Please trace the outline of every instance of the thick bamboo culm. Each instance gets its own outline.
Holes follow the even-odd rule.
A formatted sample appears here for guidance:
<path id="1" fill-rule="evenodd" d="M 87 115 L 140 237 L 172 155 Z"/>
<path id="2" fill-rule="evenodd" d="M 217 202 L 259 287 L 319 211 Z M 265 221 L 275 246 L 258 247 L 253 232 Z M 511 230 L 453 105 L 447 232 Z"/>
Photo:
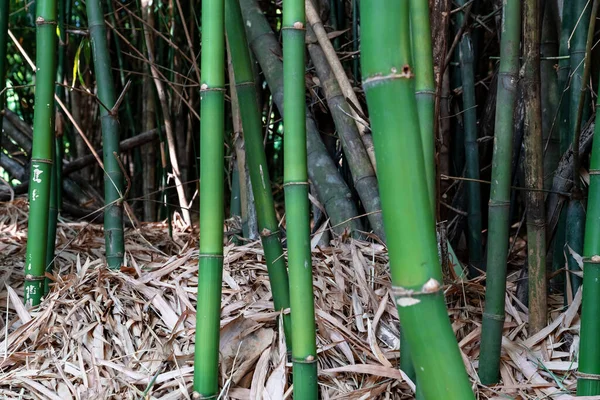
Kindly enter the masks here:
<path id="1" fill-rule="evenodd" d="M 514 110 L 516 101 L 518 77 L 521 28 L 521 0 L 508 0 L 503 9 L 505 25 L 501 39 L 501 58 L 498 76 L 498 86 L 495 121 L 495 132 L 489 212 L 488 245 L 485 308 L 483 316 L 479 375 L 483 384 L 497 383 L 499 379 L 501 344 L 505 313 L 505 299 L 510 217 L 509 213 L 511 192 L 510 188 L 514 122 Z"/>
<path id="2" fill-rule="evenodd" d="M 284 187 L 287 225 L 288 260 L 290 288 L 291 318 L 293 332 L 292 341 L 292 350 L 294 398 L 301 400 L 318 399 L 316 337 L 310 241 L 310 205 L 308 195 L 307 147 L 305 89 L 305 0 L 283 0 L 282 34 L 283 38 L 283 66 L 285 115 L 284 116 Z"/>
<path id="3" fill-rule="evenodd" d="M 474 399 L 454 334 L 449 321 L 441 288 L 442 276 L 437 250 L 434 216 L 430 207 L 422 207 L 429 202 L 415 93 L 414 73 L 411 61 L 408 0 L 381 0 L 377 7 L 361 7 L 361 64 L 363 83 L 367 99 L 377 158 L 384 223 L 389 253 L 393 291 L 404 332 L 409 345 L 419 384 L 425 399 Z M 439 363 L 440 356 L 445 360 L 444 364 Z"/>
<path id="4" fill-rule="evenodd" d="M 36 10 L 36 70 L 35 105 L 29 198 L 30 203 L 26 258 L 24 271 L 25 275 L 24 293 L 26 305 L 35 306 L 39 304 L 43 295 L 45 277 L 50 197 L 52 167 L 54 156 L 53 152 L 55 111 L 54 102 L 56 67 L 57 39 L 56 31 L 57 17 L 57 7 L 56 0 L 38 0 Z"/>
<path id="5" fill-rule="evenodd" d="M 219 389 L 218 372 L 220 332 L 220 320 L 223 258 L 224 184 L 223 160 L 224 154 L 224 122 L 225 46 L 224 23 L 224 1 L 220 0 L 202 1 L 202 47 L 200 100 L 201 104 L 200 161 L 200 244 L 196 328 L 196 344 L 194 362 L 194 391 L 202 397 L 211 397 L 218 395 Z"/>

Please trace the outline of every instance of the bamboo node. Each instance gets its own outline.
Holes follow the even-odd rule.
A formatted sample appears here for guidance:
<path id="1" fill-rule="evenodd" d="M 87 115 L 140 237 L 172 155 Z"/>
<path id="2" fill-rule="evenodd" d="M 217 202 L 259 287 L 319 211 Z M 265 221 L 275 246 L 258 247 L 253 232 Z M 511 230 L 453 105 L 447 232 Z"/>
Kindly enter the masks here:
<path id="1" fill-rule="evenodd" d="M 37 276 L 29 274 L 26 274 L 24 280 L 27 281 L 41 281 L 45 279 L 45 276 Z"/>
<path id="2" fill-rule="evenodd" d="M 427 295 L 435 294 L 439 292 L 442 288 L 439 282 L 435 278 L 431 278 L 422 286 L 420 291 L 409 289 L 404 288 L 399 286 L 392 286 L 392 293 L 396 302 L 397 306 L 406 307 L 414 305 L 420 303 L 420 301 L 417 297 Z"/>
<path id="3" fill-rule="evenodd" d="M 57 22 L 55 21 L 50 20 L 50 21 L 45 20 L 43 16 L 39 16 L 36 20 L 36 25 L 57 25 Z"/>
<path id="4" fill-rule="evenodd" d="M 600 381 L 600 374 L 584 373 L 585 372 L 576 371 L 575 374 L 577 377 L 583 379 Z"/>
<path id="5" fill-rule="evenodd" d="M 316 357 L 312 355 L 309 355 L 305 358 L 294 358 L 293 356 L 292 361 L 293 363 L 306 364 L 312 364 L 317 362 L 317 361 Z"/>
<path id="6" fill-rule="evenodd" d="M 600 255 L 594 255 L 588 258 L 587 257 L 583 259 L 584 263 L 596 264 L 600 264 Z"/>
<path id="7" fill-rule="evenodd" d="M 218 398 L 218 395 L 216 395 L 204 396 L 197 392 L 193 392 L 192 397 L 192 399 L 197 400 L 204 399 L 202 400 L 210 399 L 214 399 Z"/>

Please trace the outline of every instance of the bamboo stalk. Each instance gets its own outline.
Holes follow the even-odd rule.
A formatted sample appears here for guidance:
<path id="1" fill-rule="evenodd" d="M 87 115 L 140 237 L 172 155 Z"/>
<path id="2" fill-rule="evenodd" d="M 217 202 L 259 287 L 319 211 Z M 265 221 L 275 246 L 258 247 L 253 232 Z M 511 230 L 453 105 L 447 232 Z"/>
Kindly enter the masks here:
<path id="1" fill-rule="evenodd" d="M 284 102 L 286 111 L 284 117 L 284 185 L 287 227 L 288 258 L 290 288 L 291 322 L 293 331 L 292 342 L 292 353 L 294 389 L 294 399 L 318 399 L 316 338 L 310 242 L 310 205 L 308 197 L 307 139 L 306 128 L 305 83 L 305 0 L 284 0 L 282 25 L 283 51 Z"/>
<path id="2" fill-rule="evenodd" d="M 519 66 L 521 19 L 520 0 L 508 0 L 503 9 L 505 23 L 501 39 L 501 58 L 498 76 L 498 88 L 496 106 L 495 131 L 489 212 L 487 267 L 485 309 L 483 316 L 479 375 L 482 383 L 486 385 L 498 382 L 499 378 L 501 343 L 504 324 L 505 310 L 506 271 L 508 253 L 510 216 L 509 211 L 510 205 L 511 163 L 514 127 L 514 110 L 516 101 Z"/>
<path id="3" fill-rule="evenodd" d="M 586 43 L 583 58 L 583 73 L 574 73 L 572 81 L 572 96 L 574 88 L 579 87 L 577 103 L 573 104 L 574 97 L 572 98 L 570 118 L 573 122 L 572 126 L 573 170 L 572 174 L 574 181 L 567 211 L 567 219 L 566 242 L 572 251 L 578 254 L 582 254 L 584 245 L 585 217 L 585 207 L 583 203 L 579 177 L 580 161 L 579 141 L 581 133 L 581 126 L 583 118 L 587 118 L 589 114 L 589 92 L 588 85 L 591 69 L 591 53 L 594 36 L 596 16 L 599 2 L 595 0 L 593 4 L 587 26 L 587 38 L 584 36 L 585 32 L 578 27 L 574 34 L 577 49 L 580 49 L 582 43 Z M 569 271 L 579 271 L 579 265 L 572 253 L 567 251 L 567 261 Z M 573 294 L 578 291 L 582 279 L 573 273 L 570 278 Z M 577 68 L 571 63 L 572 69 L 579 72 L 581 67 Z M 580 55 L 571 49 L 571 54 Z M 583 13 L 582 18 L 586 18 L 586 13 Z M 580 81 L 579 86 L 574 82 Z"/>
<path id="4" fill-rule="evenodd" d="M 200 251 L 196 332 L 194 367 L 194 391 L 201 396 L 211 398 L 217 395 L 219 387 L 218 376 L 221 295 L 223 262 L 224 184 L 223 160 L 224 152 L 224 89 L 225 77 L 224 0 L 213 0 L 202 2 L 202 21 L 201 97 L 200 178 Z"/>
<path id="5" fill-rule="evenodd" d="M 564 7 L 562 17 L 559 48 L 558 75 L 558 87 L 561 92 L 558 113 L 559 151 L 561 156 L 565 154 L 571 142 L 569 134 L 570 120 L 570 73 L 571 67 L 569 53 L 569 42 L 574 24 L 576 19 L 574 7 Z M 560 208 L 559 212 L 558 223 L 554 237 L 553 262 L 552 270 L 555 271 L 561 270 L 565 265 L 565 257 L 564 252 L 565 248 L 567 211 L 565 206 Z M 564 273 L 562 276 L 564 282 Z"/>
<path id="6" fill-rule="evenodd" d="M 543 164 L 540 91 L 540 55 L 539 51 L 540 19 L 539 5 L 537 0 L 524 0 L 523 5 L 523 24 L 524 74 L 523 78 L 525 111 L 525 180 L 526 186 L 529 190 L 526 195 L 527 211 L 527 229 L 529 280 L 529 321 L 530 333 L 536 333 L 546 325 L 547 317 L 547 285 L 545 260 L 546 252 L 543 181 Z"/>
<path id="7" fill-rule="evenodd" d="M 46 260 L 51 180 L 53 159 L 54 123 L 54 100 L 55 88 L 57 39 L 56 30 L 57 8 L 56 0 L 38 0 L 36 11 L 36 61 L 37 65 L 36 76 L 34 124 L 34 132 L 31 162 L 30 189 L 29 195 L 30 205 L 28 227 L 27 247 L 24 272 L 25 276 L 24 290 L 25 304 L 35 306 L 39 304 L 43 295 L 43 289 Z"/>
<path id="8" fill-rule="evenodd" d="M 436 167 L 434 158 L 435 152 L 434 132 L 435 88 L 433 66 L 433 55 L 430 24 L 429 5 L 428 0 L 410 0 L 411 37 L 414 39 L 412 47 L 415 71 L 415 86 L 416 100 L 424 158 L 426 179 L 431 207 L 435 216 L 436 204 Z"/>
<path id="9" fill-rule="evenodd" d="M 454 334 L 451 328 L 441 289 L 442 276 L 437 250 L 434 216 L 429 202 L 415 94 L 414 77 L 411 61 L 408 0 L 380 0 L 376 7 L 361 7 L 361 63 L 364 89 L 366 94 L 379 169 L 380 188 L 390 261 L 393 291 L 403 329 L 411 349 L 418 380 L 426 399 L 474 399 Z M 441 357 L 445 363 L 438 362 Z"/>
<path id="10" fill-rule="evenodd" d="M 119 161 L 119 125 L 117 117 L 117 110 L 113 110 L 116 101 L 116 97 L 109 51 L 104 20 L 104 14 L 100 0 L 91 0 L 86 2 L 88 21 L 94 57 L 94 67 L 96 78 L 103 137 L 103 159 L 105 171 L 104 178 L 104 192 L 106 208 L 104 214 L 104 224 L 107 265 L 111 268 L 120 268 L 123 262 L 124 254 L 123 209 L 122 197 L 123 193 L 123 174 Z"/>
<path id="11" fill-rule="evenodd" d="M 258 222 L 258 228 L 265 253 L 275 310 L 281 312 L 290 307 L 289 280 L 282 248 L 272 192 L 266 156 L 263 145 L 261 117 L 257 103 L 256 88 L 249 50 L 244 29 L 244 24 L 238 0 L 226 0 L 226 27 L 234 73 L 234 80 L 240 109 L 241 119 L 247 152 L 247 159 Z M 283 314 L 284 328 L 288 349 L 292 348 L 292 335 L 290 314 Z"/>
<path id="12" fill-rule="evenodd" d="M 585 237 L 583 253 L 584 260 L 583 293 L 580 336 L 581 340 L 579 348 L 577 391 L 577 396 L 593 396 L 600 395 L 600 342 L 600 297 L 600 214 L 600 140 L 593 140 L 590 167 L 590 184 L 588 194 L 588 204 L 585 228 Z M 600 137 L 600 108 L 597 102 L 596 109 L 594 137 Z"/>
<path id="13" fill-rule="evenodd" d="M 477 127 L 477 108 L 475 92 L 474 53 L 470 31 L 466 30 L 461 38 L 459 49 L 463 95 L 463 108 L 465 155 L 466 166 L 465 177 L 472 180 L 466 182 L 468 201 L 468 223 L 467 240 L 469 252 L 469 258 L 470 276 L 479 274 L 478 270 L 482 269 L 482 247 L 481 196 L 479 183 L 473 180 L 478 180 L 480 175 L 479 164 L 479 151 Z M 463 12 L 459 12 L 458 17 L 459 26 L 463 23 Z M 466 0 L 458 0 L 460 6 L 465 5 Z"/>
<path id="14" fill-rule="evenodd" d="M 5 91 L 7 64 L 7 53 L 8 35 L 7 37 L 10 4 L 10 0 L 0 0 L 0 132 L 2 131 L 3 115 L 4 117 L 5 100 L 6 96 Z"/>

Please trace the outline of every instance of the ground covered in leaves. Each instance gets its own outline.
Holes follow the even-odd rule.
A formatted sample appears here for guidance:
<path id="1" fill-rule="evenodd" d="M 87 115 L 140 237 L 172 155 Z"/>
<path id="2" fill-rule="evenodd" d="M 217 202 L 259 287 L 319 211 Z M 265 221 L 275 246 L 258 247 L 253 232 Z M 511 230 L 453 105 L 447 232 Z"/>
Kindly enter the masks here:
<path id="1" fill-rule="evenodd" d="M 0 397 L 27 399 L 191 399 L 198 255 L 197 231 L 184 230 L 176 219 L 171 240 L 166 224 L 146 224 L 126 232 L 126 265 L 118 272 L 107 271 L 103 263 L 104 240 L 101 226 L 61 219 L 59 224 L 54 288 L 39 309 L 27 310 L 23 305 L 23 266 L 27 235 L 27 208 L 24 199 L 0 204 L 0 336 Z M 320 392 L 322 399 L 414 399 L 414 386 L 397 367 L 399 359 L 398 317 L 390 292 L 387 254 L 383 245 L 351 240 L 313 249 L 314 287 L 317 317 Z M 562 298 L 551 299 L 551 321 L 546 329 L 531 337 L 527 333 L 527 308 L 515 297 L 517 274 L 513 273 L 508 284 L 505 331 L 501 369 L 503 384 L 488 389 L 478 383 L 476 374 L 484 290 L 480 280 L 448 283 L 446 293 L 450 316 L 475 391 L 479 399 L 570 399 L 574 393 L 581 293 L 576 293 L 569 307 L 564 307 Z M 285 343 L 273 309 L 267 272 L 260 243 L 225 247 L 221 329 L 221 399 L 280 399 L 293 397 L 290 383 L 291 365 L 287 363 Z"/>

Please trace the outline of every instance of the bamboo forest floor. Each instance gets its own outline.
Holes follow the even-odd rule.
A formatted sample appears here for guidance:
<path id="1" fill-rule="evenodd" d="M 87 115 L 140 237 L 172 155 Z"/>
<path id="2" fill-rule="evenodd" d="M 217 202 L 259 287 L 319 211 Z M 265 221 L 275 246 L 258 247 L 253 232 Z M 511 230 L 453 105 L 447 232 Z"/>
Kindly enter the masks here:
<path id="1" fill-rule="evenodd" d="M 191 399 L 198 256 L 197 230 L 184 232 L 176 222 L 172 240 L 164 223 L 145 224 L 138 230 L 128 229 L 126 236 L 126 267 L 116 273 L 103 268 L 104 239 L 101 226 L 62 220 L 59 225 L 56 263 L 60 273 L 55 288 L 37 311 L 30 312 L 22 305 L 23 267 L 27 235 L 27 205 L 23 199 L 0 204 L 0 320 L 0 398 L 86 399 Z M 391 294 L 385 247 L 352 240 L 313 250 L 314 283 L 317 319 L 321 398 L 328 399 L 412 399 L 414 386 L 396 367 L 399 357 L 398 320 Z M 562 298 L 551 298 L 551 322 L 546 329 L 529 338 L 526 330 L 527 312 L 516 296 L 517 272 L 512 274 L 508 283 L 505 332 L 501 371 L 504 384 L 490 389 L 475 383 L 484 289 L 479 280 L 447 285 L 446 293 L 450 315 L 466 365 L 479 399 L 499 399 L 570 398 L 574 389 L 581 295 L 577 294 L 569 308 L 562 307 Z M 274 312 L 262 250 L 259 242 L 225 248 L 221 332 L 221 352 L 222 399 L 291 399 L 291 388 L 287 383 L 291 369 Z M 523 248 L 514 251 L 513 260 L 523 257 Z"/>

